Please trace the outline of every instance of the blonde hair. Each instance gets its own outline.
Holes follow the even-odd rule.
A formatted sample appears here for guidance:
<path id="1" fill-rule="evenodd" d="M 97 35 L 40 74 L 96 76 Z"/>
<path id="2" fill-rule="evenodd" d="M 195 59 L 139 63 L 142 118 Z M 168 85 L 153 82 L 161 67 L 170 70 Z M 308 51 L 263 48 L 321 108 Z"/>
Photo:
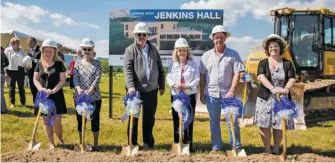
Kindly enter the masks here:
<path id="1" fill-rule="evenodd" d="M 12 37 L 10 40 L 10 44 L 11 46 L 16 42 L 21 40 L 17 37 Z"/>
<path id="2" fill-rule="evenodd" d="M 177 53 L 177 49 L 179 48 L 174 48 L 173 55 L 172 56 L 172 60 L 175 62 L 179 62 L 179 59 Z M 187 47 L 187 60 L 193 60 L 193 57 L 191 51 L 189 47 Z"/>
<path id="3" fill-rule="evenodd" d="M 41 57 L 40 61 L 45 72 L 48 72 L 48 68 L 45 64 L 45 60 L 46 61 L 44 57 L 44 49 L 47 47 L 42 47 L 41 50 Z M 54 49 L 54 53 L 55 51 L 53 59 L 54 62 L 59 61 L 63 63 L 62 59 L 59 57 L 57 53 L 58 53 L 58 50 L 56 48 L 50 47 L 50 48 Z"/>

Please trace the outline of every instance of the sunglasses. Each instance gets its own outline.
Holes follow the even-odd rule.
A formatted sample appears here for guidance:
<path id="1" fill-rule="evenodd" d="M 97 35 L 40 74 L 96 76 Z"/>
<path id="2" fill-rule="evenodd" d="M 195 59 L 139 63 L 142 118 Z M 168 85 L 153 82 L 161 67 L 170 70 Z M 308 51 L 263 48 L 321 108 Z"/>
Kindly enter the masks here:
<path id="1" fill-rule="evenodd" d="M 187 49 L 177 49 L 178 52 L 187 52 L 189 50 Z"/>
<path id="2" fill-rule="evenodd" d="M 145 33 L 138 33 L 137 36 L 140 37 L 142 36 L 145 37 L 148 35 Z"/>
<path id="3" fill-rule="evenodd" d="M 92 49 L 88 48 L 83 48 L 83 51 L 92 51 Z"/>

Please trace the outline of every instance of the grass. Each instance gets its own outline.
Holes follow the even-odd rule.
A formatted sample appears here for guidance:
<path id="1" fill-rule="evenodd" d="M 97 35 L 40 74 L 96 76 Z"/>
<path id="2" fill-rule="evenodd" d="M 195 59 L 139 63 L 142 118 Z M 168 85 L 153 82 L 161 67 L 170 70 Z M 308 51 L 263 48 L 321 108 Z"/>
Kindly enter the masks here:
<path id="1" fill-rule="evenodd" d="M 113 119 L 108 118 L 109 112 L 109 80 L 108 75 L 103 75 L 100 85 L 103 98 L 101 111 L 100 132 L 100 137 L 99 141 L 103 151 L 114 152 L 120 152 L 121 146 L 127 144 L 126 123 L 124 125 L 120 119 L 124 112 L 124 108 L 121 99 L 125 92 L 124 87 L 124 80 L 122 75 L 117 75 L 113 82 L 114 87 L 113 100 Z M 35 120 L 31 106 L 32 104 L 32 97 L 28 88 L 26 90 L 28 108 L 17 107 L 9 111 L 9 114 L 1 115 L 1 153 L 21 151 L 25 141 L 30 139 Z M 288 139 L 289 153 L 304 152 L 310 152 L 335 157 L 335 139 L 333 138 L 335 131 L 335 121 L 325 121 L 316 123 L 308 124 L 308 131 L 288 131 Z M 158 107 L 156 115 L 156 121 L 154 129 L 154 133 L 157 150 L 162 151 L 169 151 L 173 140 L 172 133 L 172 123 L 170 109 L 170 96 L 168 90 L 163 96 L 159 96 Z M 67 108 L 69 109 L 69 113 L 63 116 L 63 133 L 66 144 L 78 144 L 79 141 L 77 129 L 77 124 L 73 101 L 73 92 L 67 85 L 64 89 Z M 211 148 L 209 122 L 207 118 L 197 116 L 195 120 L 194 129 L 194 143 L 199 153 L 208 152 Z M 252 127 L 241 128 L 241 134 L 242 142 L 248 154 L 255 153 L 261 153 L 263 150 L 258 128 Z M 41 141 L 43 149 L 47 149 L 47 138 L 44 131 L 42 123 L 40 123 L 37 133 L 36 140 Z M 228 148 L 228 138 L 227 125 L 222 121 L 222 137 L 226 148 Z M 90 124 L 87 125 L 86 141 L 92 143 L 92 134 L 90 131 Z M 5 97 L 7 101 L 7 106 L 9 106 L 8 89 L 5 89 Z M 139 144 L 142 140 L 141 127 L 139 127 Z M 16 104 L 19 104 L 18 93 L 16 99 Z"/>

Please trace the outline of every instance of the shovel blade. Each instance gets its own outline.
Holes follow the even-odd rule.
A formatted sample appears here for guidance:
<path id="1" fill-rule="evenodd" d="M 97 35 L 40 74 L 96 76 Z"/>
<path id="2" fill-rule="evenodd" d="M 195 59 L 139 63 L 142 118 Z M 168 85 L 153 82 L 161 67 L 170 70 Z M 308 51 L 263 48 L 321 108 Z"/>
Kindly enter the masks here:
<path id="1" fill-rule="evenodd" d="M 246 157 L 247 155 L 244 149 L 240 149 L 242 150 L 238 150 L 237 156 L 240 157 Z"/>
<path id="2" fill-rule="evenodd" d="M 129 145 L 127 146 L 122 147 L 121 155 L 126 156 L 133 156 L 137 154 L 139 150 L 139 146 L 138 145 L 134 146 L 132 146 L 130 147 Z"/>
<path id="3" fill-rule="evenodd" d="M 226 153 L 228 157 L 237 157 L 237 152 L 234 150 L 227 150 Z"/>
<path id="4" fill-rule="evenodd" d="M 284 155 L 280 155 L 280 161 L 286 161 L 287 157 L 286 154 Z"/>
<path id="5" fill-rule="evenodd" d="M 242 150 L 235 150 L 237 151 L 233 150 L 227 150 L 226 152 L 228 157 L 246 157 L 247 155 L 244 149 L 240 149 Z"/>
<path id="6" fill-rule="evenodd" d="M 33 141 L 29 141 L 27 140 L 25 145 L 25 149 L 28 151 L 37 150 L 40 148 L 41 144 L 40 142 Z"/>
<path id="7" fill-rule="evenodd" d="M 181 147 L 179 143 L 175 144 L 172 144 L 172 147 L 171 152 L 178 155 L 190 155 L 190 145 L 188 144 L 182 144 Z"/>

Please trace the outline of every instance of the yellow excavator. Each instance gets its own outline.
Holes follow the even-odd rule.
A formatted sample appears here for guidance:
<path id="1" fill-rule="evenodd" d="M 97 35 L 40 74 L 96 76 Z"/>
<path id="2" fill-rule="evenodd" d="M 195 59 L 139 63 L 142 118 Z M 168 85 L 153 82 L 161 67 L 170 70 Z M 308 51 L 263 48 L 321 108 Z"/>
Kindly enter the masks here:
<path id="1" fill-rule="evenodd" d="M 335 119 L 335 13 L 326 8 L 314 9 L 304 9 L 282 8 L 270 11 L 270 14 L 273 18 L 274 24 L 274 33 L 279 35 L 287 41 L 288 45 L 285 50 L 283 57 L 291 61 L 295 67 L 297 75 L 296 77 L 297 81 L 291 90 L 292 99 L 297 105 L 299 112 L 299 116 L 295 121 L 295 129 L 307 130 L 305 120 L 317 121 Z M 261 46 L 258 46 L 251 49 L 251 53 L 248 57 L 246 61 L 247 72 L 251 74 L 254 82 L 253 84 L 245 84 L 246 88 L 244 92 L 241 88 L 236 95 L 242 98 L 246 95 L 246 114 L 252 116 L 254 112 L 255 105 L 259 84 L 256 74 L 259 61 L 263 59 L 267 58 Z"/>

